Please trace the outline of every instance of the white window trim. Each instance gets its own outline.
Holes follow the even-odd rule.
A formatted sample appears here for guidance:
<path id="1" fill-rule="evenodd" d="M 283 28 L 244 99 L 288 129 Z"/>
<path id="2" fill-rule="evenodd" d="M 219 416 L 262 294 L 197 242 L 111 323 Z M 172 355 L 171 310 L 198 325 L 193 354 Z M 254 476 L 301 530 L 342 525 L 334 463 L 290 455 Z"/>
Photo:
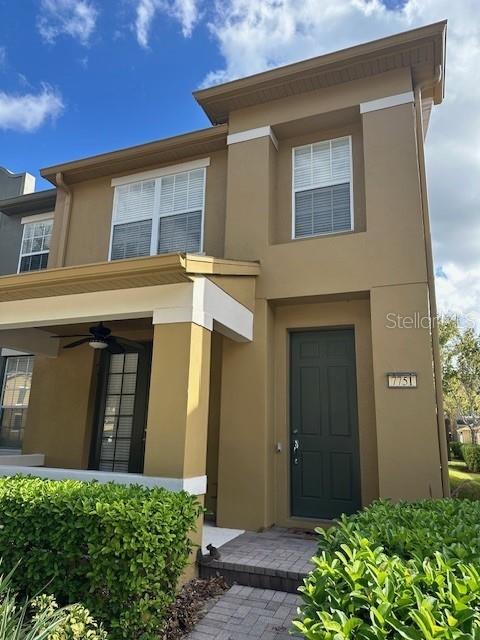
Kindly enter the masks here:
<path id="1" fill-rule="evenodd" d="M 22 238 L 21 242 L 18 262 L 17 267 L 17 274 L 22 273 L 31 273 L 30 271 L 26 272 L 20 272 L 21 261 L 23 257 L 29 257 L 35 255 L 40 255 L 49 254 L 50 249 L 46 250 L 24 253 L 22 252 L 23 244 L 25 236 L 25 230 L 27 225 L 31 223 L 53 220 L 53 216 L 50 213 L 48 218 L 34 219 L 38 216 L 30 216 L 29 218 L 25 218 L 25 223 L 22 218 Z M 48 215 L 46 214 L 39 214 L 39 216 Z M 53 232 L 53 225 L 52 227 L 52 234 Z"/>
<path id="2" fill-rule="evenodd" d="M 141 182 L 145 180 L 154 179 L 170 175 L 189 171 L 210 166 L 210 157 L 200 159 L 147 171 L 137 173 L 111 179 L 111 186 L 115 187 L 137 182 Z"/>
<path id="3" fill-rule="evenodd" d="M 49 212 L 27 216 L 21 218 L 21 224 L 24 225 L 30 223 L 36 222 L 40 222 L 54 219 L 54 211 Z"/>
<path id="4" fill-rule="evenodd" d="M 292 214 L 291 240 L 302 240 L 329 235 L 334 235 L 347 233 L 351 233 L 354 229 L 353 170 L 352 135 L 347 136 L 342 136 L 325 140 L 319 140 L 303 145 L 292 147 L 292 169 L 291 173 L 292 179 L 292 194 L 291 198 Z M 295 236 L 295 217 L 296 213 L 295 206 L 295 196 L 297 192 L 309 191 L 313 189 L 334 186 L 340 184 L 345 184 L 346 180 L 334 180 L 324 184 L 312 185 L 308 188 L 295 188 L 295 151 L 299 149 L 310 147 L 314 144 L 325 142 L 329 142 L 341 139 L 349 139 L 350 173 L 349 183 L 350 187 L 350 228 L 345 230 L 337 231 L 331 231 L 304 236 Z"/>
<path id="5" fill-rule="evenodd" d="M 162 177 L 188 172 L 199 168 L 203 168 L 204 177 L 203 184 L 201 226 L 200 246 L 197 254 L 204 254 L 204 248 L 205 213 L 206 195 L 206 188 L 207 176 L 206 167 L 209 166 L 210 160 L 208 157 L 208 164 L 203 166 L 196 166 L 174 172 L 170 171 L 155 178 L 154 214 L 152 218 L 146 217 L 134 221 L 152 220 L 152 228 L 150 248 L 150 256 L 160 255 L 157 250 L 158 246 L 159 224 L 160 218 L 169 217 L 198 210 L 199 209 L 187 209 L 170 213 L 160 213 L 160 201 L 159 203 L 160 191 L 159 184 Z M 115 188 L 114 192 L 108 257 L 108 261 L 112 260 L 111 256 L 112 252 L 113 238 L 113 232 L 116 225 L 115 220 L 115 213 L 117 206 L 117 191 Z M 142 182 L 153 178 L 152 177 L 133 181 L 135 182 Z M 185 163 L 181 165 L 175 165 L 175 167 L 184 167 L 193 163 Z M 173 166 L 168 168 L 173 170 Z M 117 186 L 123 186 L 119 184 Z"/>

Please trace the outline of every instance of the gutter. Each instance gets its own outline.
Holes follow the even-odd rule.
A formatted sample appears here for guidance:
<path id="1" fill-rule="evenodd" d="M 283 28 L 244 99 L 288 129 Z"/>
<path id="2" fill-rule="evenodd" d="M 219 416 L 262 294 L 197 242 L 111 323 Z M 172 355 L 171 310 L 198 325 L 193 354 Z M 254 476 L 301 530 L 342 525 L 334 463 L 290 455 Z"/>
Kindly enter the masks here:
<path id="1" fill-rule="evenodd" d="M 64 176 L 62 172 L 57 172 L 55 181 L 58 189 L 63 193 L 65 197 L 63 207 L 62 225 L 61 228 L 56 263 L 55 267 L 63 267 L 65 264 L 66 250 L 68 238 L 70 223 L 72 203 L 72 194 L 71 190 L 64 180 Z"/>
<path id="2" fill-rule="evenodd" d="M 438 324 L 438 317 L 435 286 L 433 260 L 427 191 L 426 186 L 426 176 L 424 152 L 424 132 L 422 112 L 422 90 L 432 87 L 431 81 L 428 85 L 421 84 L 415 88 L 415 104 L 417 144 L 417 154 L 420 183 L 422 217 L 423 221 L 428 291 L 430 310 L 430 317 L 434 320 L 431 324 L 431 334 L 434 380 L 437 411 L 437 433 L 440 462 L 442 488 L 444 497 L 450 497 L 450 488 L 448 474 L 448 457 L 444 419 L 441 360 L 440 355 Z M 437 78 L 433 81 L 434 85 L 440 80 L 443 72 L 439 65 Z"/>

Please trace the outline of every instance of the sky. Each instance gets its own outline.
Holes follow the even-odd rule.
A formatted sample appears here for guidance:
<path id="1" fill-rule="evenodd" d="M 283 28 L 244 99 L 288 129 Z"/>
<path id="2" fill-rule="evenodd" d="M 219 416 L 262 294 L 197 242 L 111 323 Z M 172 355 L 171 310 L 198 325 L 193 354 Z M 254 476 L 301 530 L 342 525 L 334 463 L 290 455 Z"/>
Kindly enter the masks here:
<path id="1" fill-rule="evenodd" d="M 50 186 L 38 176 L 39 168 L 208 126 L 209 122 L 190 94 L 193 90 L 448 18 L 446 97 L 442 105 L 434 109 L 427 138 L 427 167 L 437 286 L 440 312 L 452 311 L 480 324 L 480 0 L 0 0 L 0 164 L 15 172 L 27 171 L 36 176 L 38 190 Z"/>

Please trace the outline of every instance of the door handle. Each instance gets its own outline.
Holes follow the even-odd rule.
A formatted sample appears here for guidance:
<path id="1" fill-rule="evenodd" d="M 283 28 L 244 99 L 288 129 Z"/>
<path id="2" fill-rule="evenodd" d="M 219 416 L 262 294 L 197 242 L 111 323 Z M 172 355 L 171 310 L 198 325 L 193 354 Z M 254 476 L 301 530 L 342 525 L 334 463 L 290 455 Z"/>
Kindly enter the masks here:
<path id="1" fill-rule="evenodd" d="M 300 447 L 300 444 L 298 439 L 294 439 L 293 442 L 293 462 L 294 466 L 299 464 L 299 460 L 298 455 Z"/>

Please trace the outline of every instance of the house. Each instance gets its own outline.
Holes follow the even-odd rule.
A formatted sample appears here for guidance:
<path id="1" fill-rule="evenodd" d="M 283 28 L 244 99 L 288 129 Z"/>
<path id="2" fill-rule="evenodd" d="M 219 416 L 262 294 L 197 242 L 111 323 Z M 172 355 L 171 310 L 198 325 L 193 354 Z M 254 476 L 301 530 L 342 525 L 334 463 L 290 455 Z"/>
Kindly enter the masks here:
<path id="1" fill-rule="evenodd" d="M 442 22 L 195 92 L 194 97 L 213 125 L 206 129 L 41 169 L 57 192 L 47 269 L 0 276 L 0 346 L 34 354 L 29 407 L 18 460 L 0 468 L 2 474 L 25 470 L 47 477 L 93 478 L 184 489 L 202 497 L 219 526 L 254 530 L 274 524 L 300 527 L 353 512 L 379 497 L 411 500 L 448 495 L 446 442 L 443 416 L 435 301 L 423 144 L 432 107 L 442 102 L 444 92 L 446 23 Z M 42 467 L 27 467 L 29 456 L 42 456 Z"/>
<path id="2" fill-rule="evenodd" d="M 35 178 L 27 173 L 15 174 L 0 166 L 0 198 L 2 205 L 0 212 L 0 276 L 20 272 L 36 270 L 47 267 L 48 251 L 48 244 L 53 224 L 53 213 L 55 206 L 55 189 L 35 193 Z M 29 352 L 24 352 L 0 347 L 0 452 L 6 456 L 3 461 L 18 461 L 17 454 L 21 453 L 23 437 L 27 414 L 34 356 Z"/>

